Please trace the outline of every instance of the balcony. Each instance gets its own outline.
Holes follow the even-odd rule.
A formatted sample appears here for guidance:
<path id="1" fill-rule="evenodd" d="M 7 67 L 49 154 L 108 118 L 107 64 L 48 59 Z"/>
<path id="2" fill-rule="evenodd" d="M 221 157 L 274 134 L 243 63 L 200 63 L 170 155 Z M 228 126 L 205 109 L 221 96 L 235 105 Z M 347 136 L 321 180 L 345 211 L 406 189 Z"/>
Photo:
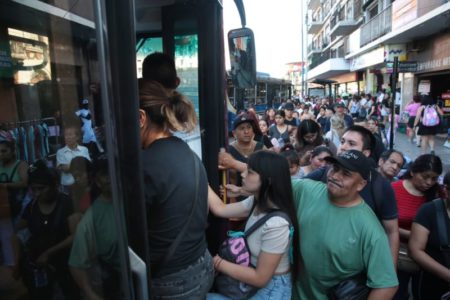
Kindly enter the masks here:
<path id="1" fill-rule="evenodd" d="M 361 30 L 360 47 L 362 47 L 377 39 L 390 32 L 392 28 L 392 6 L 390 6 L 376 16 L 367 23 L 361 26 Z"/>
<path id="2" fill-rule="evenodd" d="M 322 0 L 309 0 L 307 6 L 307 8 L 313 11 L 317 9 L 321 4 L 324 1 Z"/>
<path id="3" fill-rule="evenodd" d="M 349 35 L 359 27 L 362 21 L 362 19 L 356 20 L 352 18 L 348 18 L 350 19 L 346 19 L 337 21 L 333 28 L 330 31 L 330 35 L 334 36 L 338 36 Z"/>
<path id="4" fill-rule="evenodd" d="M 313 19 L 309 25 L 308 26 L 308 34 L 317 34 L 323 26 L 324 24 L 324 22 L 322 18 L 316 18 L 318 19 Z"/>
<path id="5" fill-rule="evenodd" d="M 342 58 L 331 58 L 328 56 L 321 56 L 323 57 L 318 57 L 315 61 L 311 61 L 310 65 L 308 66 L 308 70 L 307 77 L 308 81 L 316 79 L 328 79 L 331 77 L 344 73 L 348 72 L 350 69 L 350 64 L 346 59 Z"/>
<path id="6" fill-rule="evenodd" d="M 307 51 L 308 49 L 307 54 L 308 52 L 308 57 L 315 54 L 320 54 L 323 50 L 324 46 L 319 46 L 309 45 Z"/>

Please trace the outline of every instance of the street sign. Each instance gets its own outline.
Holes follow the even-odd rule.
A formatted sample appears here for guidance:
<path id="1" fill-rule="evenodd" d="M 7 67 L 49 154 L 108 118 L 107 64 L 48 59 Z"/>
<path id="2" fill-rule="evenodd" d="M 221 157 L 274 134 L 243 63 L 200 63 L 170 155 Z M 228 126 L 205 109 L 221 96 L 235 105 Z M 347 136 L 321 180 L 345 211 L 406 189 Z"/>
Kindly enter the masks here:
<path id="1" fill-rule="evenodd" d="M 403 73 L 413 73 L 417 71 L 417 66 L 418 66 L 417 62 L 413 61 L 403 61 L 398 63 L 398 72 Z"/>

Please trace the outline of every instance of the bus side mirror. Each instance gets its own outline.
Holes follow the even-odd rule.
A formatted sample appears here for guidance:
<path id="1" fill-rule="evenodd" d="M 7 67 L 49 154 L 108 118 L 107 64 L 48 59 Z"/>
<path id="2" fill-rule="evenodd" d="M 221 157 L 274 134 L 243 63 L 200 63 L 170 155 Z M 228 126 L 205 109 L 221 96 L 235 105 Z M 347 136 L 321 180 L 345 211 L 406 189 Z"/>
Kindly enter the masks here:
<path id="1" fill-rule="evenodd" d="M 235 87 L 240 88 L 253 88 L 256 83 L 256 65 L 255 44 L 253 31 L 248 28 L 240 28 L 229 31 L 228 36 L 231 70 L 231 78 Z"/>

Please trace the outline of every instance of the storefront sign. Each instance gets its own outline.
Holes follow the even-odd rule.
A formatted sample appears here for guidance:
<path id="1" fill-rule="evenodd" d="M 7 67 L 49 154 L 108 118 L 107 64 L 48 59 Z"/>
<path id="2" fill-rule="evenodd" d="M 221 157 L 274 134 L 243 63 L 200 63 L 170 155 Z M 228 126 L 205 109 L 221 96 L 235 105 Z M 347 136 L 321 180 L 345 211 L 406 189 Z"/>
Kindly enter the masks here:
<path id="1" fill-rule="evenodd" d="M 385 54 L 384 47 L 382 47 L 377 49 L 357 57 L 351 60 L 350 67 L 350 71 L 354 71 L 363 69 L 383 63 Z"/>
<path id="2" fill-rule="evenodd" d="M 446 33 L 435 37 L 421 41 L 420 51 L 415 52 L 411 52 L 408 56 L 408 60 L 418 61 L 417 71 L 418 73 L 431 72 L 446 70 L 450 69 L 450 33 Z"/>
<path id="3" fill-rule="evenodd" d="M 430 80 L 421 80 L 418 86 L 418 93 L 422 95 L 428 95 L 430 92 L 431 84 Z"/>
<path id="4" fill-rule="evenodd" d="M 398 72 L 401 73 L 413 73 L 417 71 L 418 64 L 414 61 L 402 61 L 404 62 L 399 62 L 398 67 Z"/>

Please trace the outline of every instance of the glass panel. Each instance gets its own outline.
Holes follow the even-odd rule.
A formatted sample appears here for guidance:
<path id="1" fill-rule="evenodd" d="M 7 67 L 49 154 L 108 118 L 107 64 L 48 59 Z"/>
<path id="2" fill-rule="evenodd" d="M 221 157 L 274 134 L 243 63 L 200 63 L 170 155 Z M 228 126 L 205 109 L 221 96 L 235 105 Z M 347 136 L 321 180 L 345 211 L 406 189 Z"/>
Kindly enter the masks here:
<path id="1" fill-rule="evenodd" d="M 126 238 L 119 234 L 125 225 L 118 222 L 112 195 L 103 133 L 103 110 L 98 87 L 100 80 L 98 70 L 96 35 L 93 19 L 93 4 L 91 0 L 79 0 L 70 5 L 70 10 L 63 13 L 50 4 L 39 1 L 28 1 L 24 4 L 8 1 L 0 1 L 0 12 L 9 11 L 0 15 L 0 295 L 0 299 L 94 299 L 94 295 L 107 299 L 122 299 L 124 295 L 122 274 L 127 274 L 125 266 L 125 255 L 118 252 L 126 246 Z"/>
<path id="2" fill-rule="evenodd" d="M 148 55 L 155 52 L 163 52 L 163 41 L 161 37 L 156 37 L 158 38 L 142 38 L 137 41 L 136 51 L 137 71 L 137 77 L 140 78 L 142 77 L 142 65 L 143 61 L 147 55 Z"/>
<path id="3" fill-rule="evenodd" d="M 180 84 L 177 90 L 189 98 L 194 105 L 199 120 L 199 90 L 198 67 L 198 38 L 197 34 L 190 34 L 188 35 L 179 35 L 174 37 L 175 49 L 175 62 L 178 76 L 180 79 Z M 181 133 L 177 132 L 176 135 L 186 141 L 194 152 L 201 158 L 202 156 L 201 145 L 200 126 L 196 126 L 198 127 L 190 134 Z"/>

